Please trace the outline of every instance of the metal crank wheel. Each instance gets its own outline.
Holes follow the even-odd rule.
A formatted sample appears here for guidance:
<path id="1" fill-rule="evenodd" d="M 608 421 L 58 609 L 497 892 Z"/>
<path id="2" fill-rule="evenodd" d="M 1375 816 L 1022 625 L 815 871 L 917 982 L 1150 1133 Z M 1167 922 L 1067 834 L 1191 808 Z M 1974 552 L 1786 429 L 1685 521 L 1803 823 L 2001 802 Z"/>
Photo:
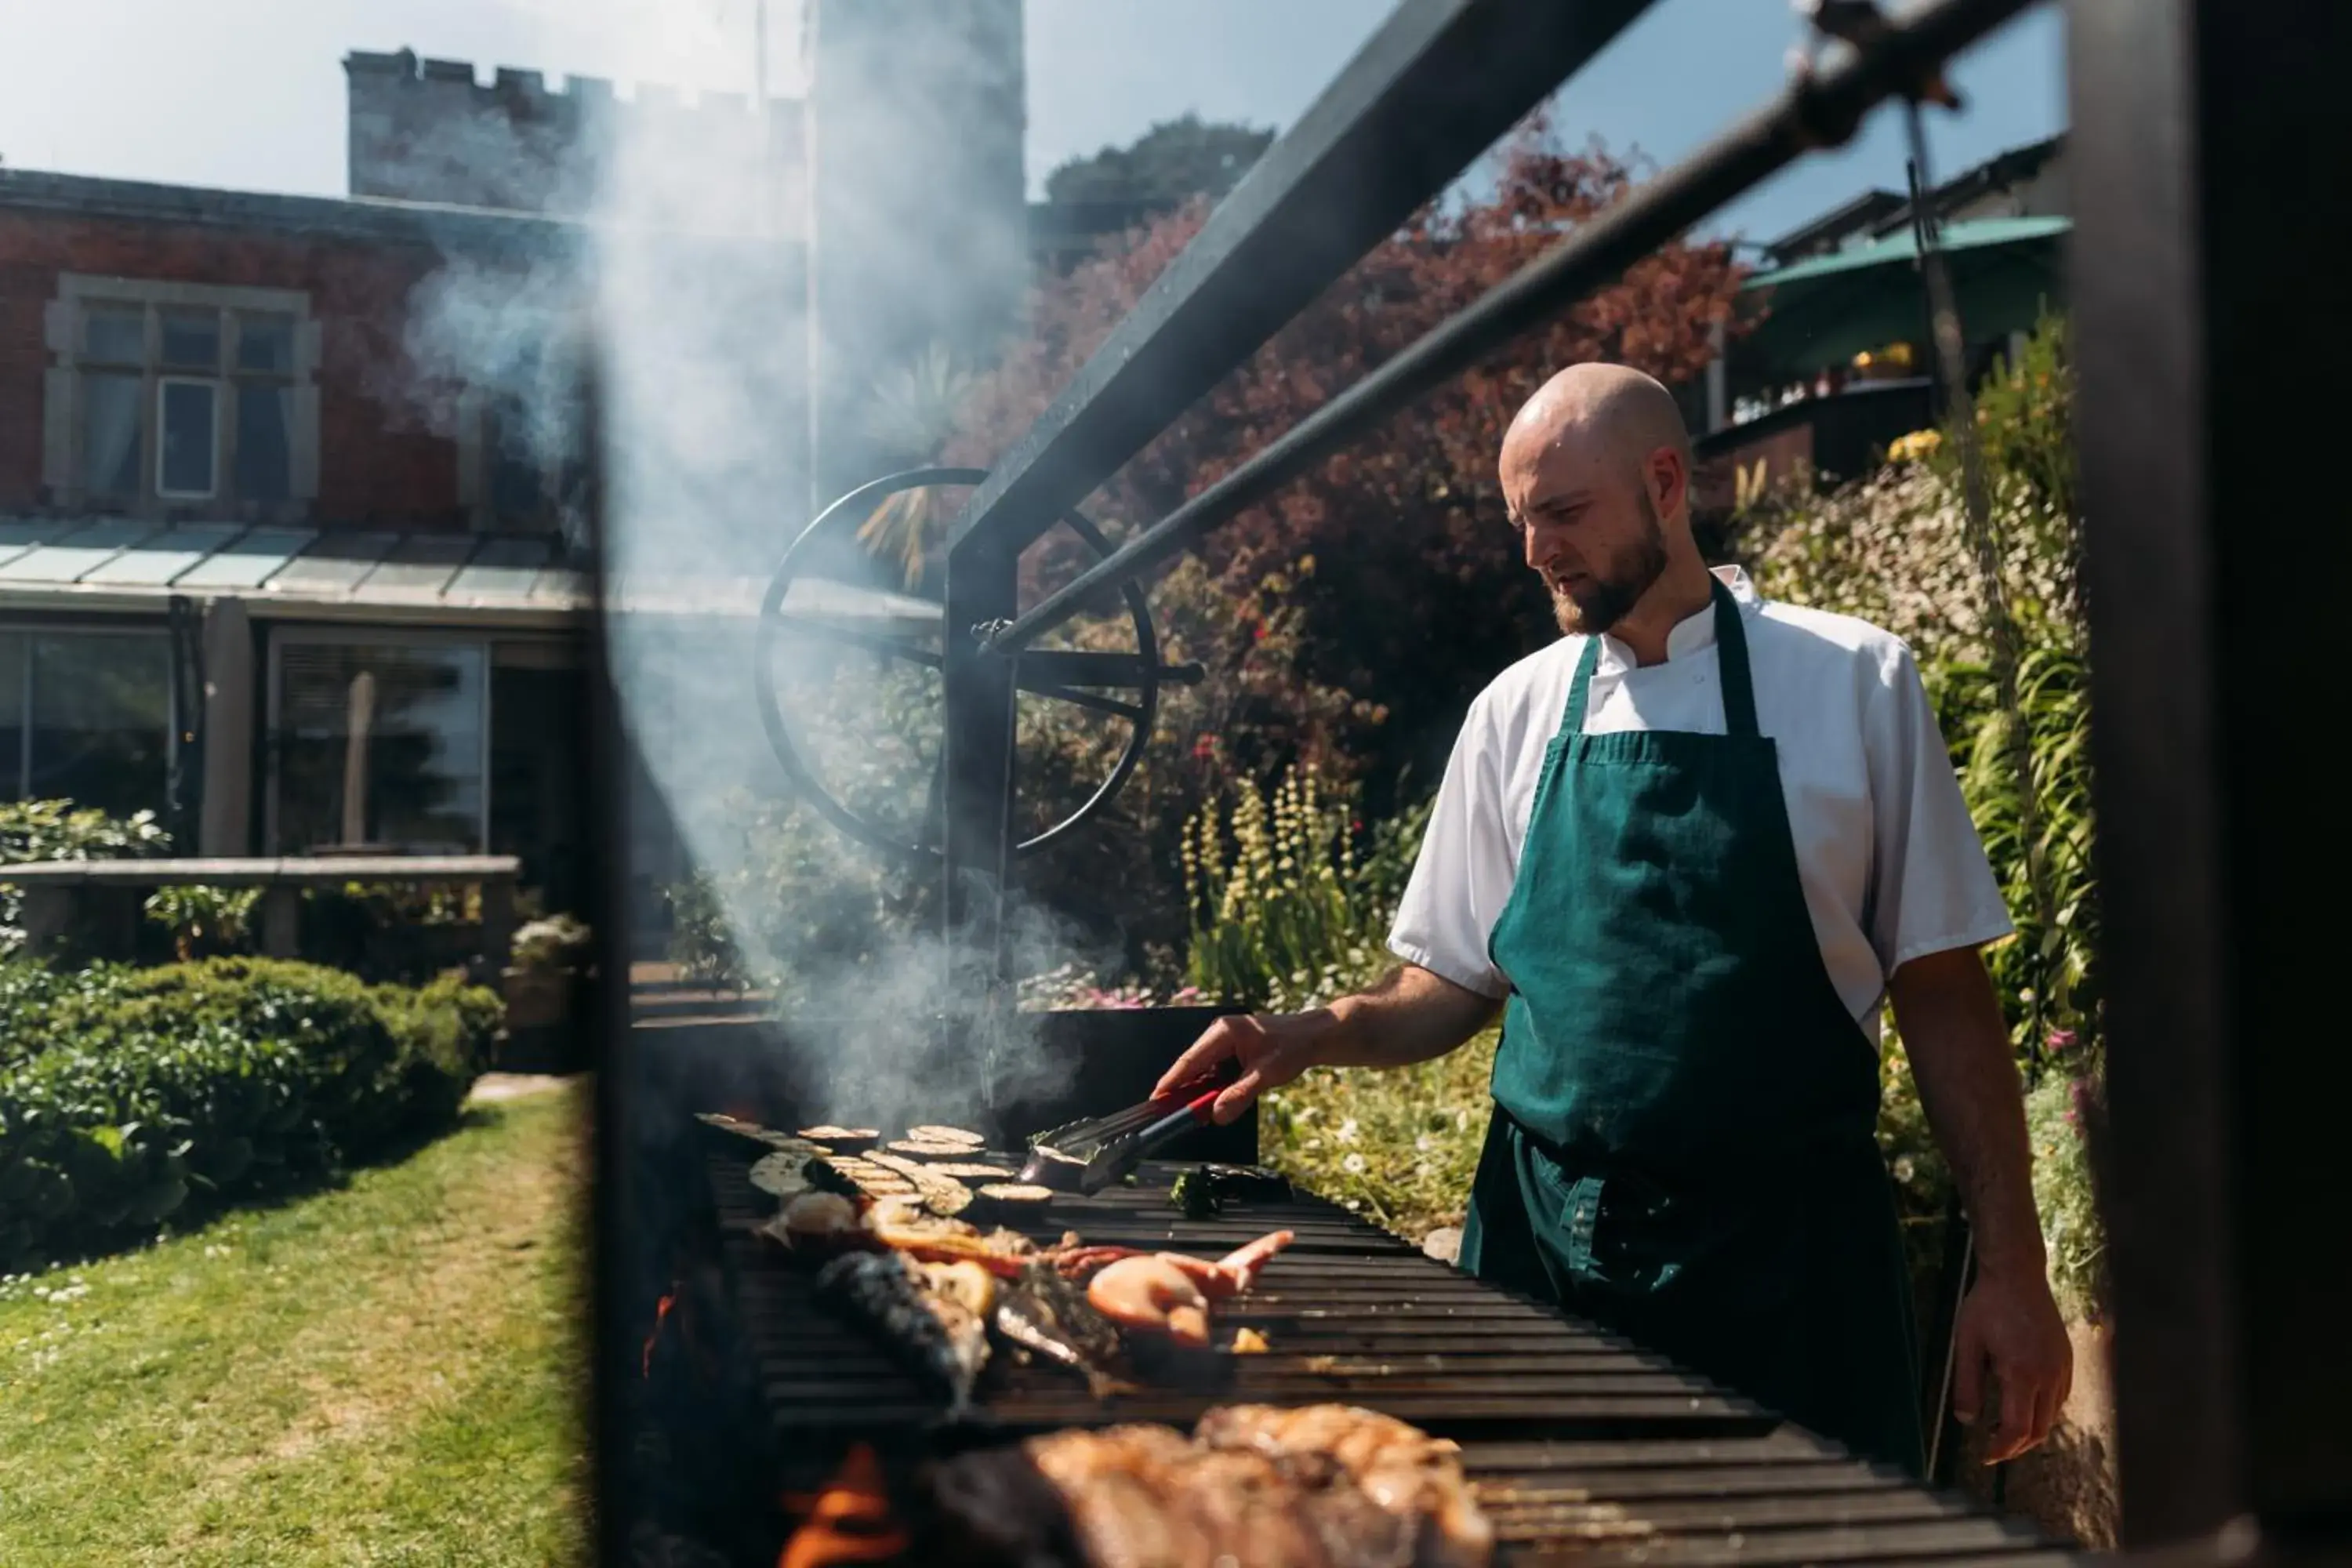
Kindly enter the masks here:
<path id="1" fill-rule="evenodd" d="M 828 643 L 937 671 L 943 666 L 942 620 L 916 634 L 874 629 L 871 618 L 790 605 L 795 585 L 845 587 L 812 571 L 828 548 L 836 548 L 888 498 L 912 490 L 980 485 L 986 470 L 926 467 L 885 476 L 851 490 L 828 506 L 794 539 L 762 597 L 757 631 L 754 676 L 762 728 L 785 774 L 817 813 L 844 834 L 901 860 L 938 862 L 945 781 L 939 758 L 933 760 L 928 802 L 915 828 L 851 806 L 822 783 L 808 747 L 795 738 L 776 679 L 776 658 L 790 643 Z M 1130 580 L 1119 591 L 1137 641 L 1134 654 L 1034 649 L 1019 655 L 1015 667 L 1016 690 L 1125 720 L 1132 731 L 1107 775 L 1072 813 L 1014 847 L 1016 855 L 1032 855 L 1067 837 L 1108 804 L 1135 771 L 1150 739 L 1161 682 L 1194 683 L 1202 676 L 1199 666 L 1163 667 L 1143 588 Z M 1109 554 L 1109 544 L 1087 517 L 1073 509 L 1059 519 L 1097 558 Z"/>

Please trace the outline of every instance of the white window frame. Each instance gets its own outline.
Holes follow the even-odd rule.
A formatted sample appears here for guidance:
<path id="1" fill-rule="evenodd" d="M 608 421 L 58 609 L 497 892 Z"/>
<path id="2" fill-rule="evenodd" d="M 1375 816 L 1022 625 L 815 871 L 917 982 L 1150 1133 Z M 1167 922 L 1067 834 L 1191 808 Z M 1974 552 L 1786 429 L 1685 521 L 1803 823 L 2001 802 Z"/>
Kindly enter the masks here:
<path id="1" fill-rule="evenodd" d="M 481 658 L 482 687 L 479 731 L 477 742 L 480 785 L 474 855 L 487 853 L 491 824 L 492 752 L 495 639 L 490 636 L 394 627 L 356 623 L 349 626 L 318 625 L 272 626 L 269 631 L 266 677 L 267 779 L 264 826 L 266 853 L 274 856 L 287 853 L 280 847 L 282 785 L 281 758 L 283 649 L 295 646 L 367 646 L 413 647 L 471 647 Z"/>
<path id="2" fill-rule="evenodd" d="M 180 374 L 156 374 L 152 378 L 155 388 L 153 422 L 154 493 L 165 500 L 205 500 L 214 499 L 220 491 L 223 437 L 222 407 L 226 384 L 223 378 Z M 164 467 L 166 449 L 164 405 L 170 388 L 184 385 L 200 386 L 210 393 L 210 427 L 206 443 L 210 483 L 203 489 L 175 489 L 166 487 Z"/>
<path id="3" fill-rule="evenodd" d="M 45 335 L 51 360 L 44 385 L 42 479 L 53 504 L 70 510 L 91 508 L 156 520 L 180 516 L 266 523 L 307 522 L 319 491 L 320 422 L 318 379 L 323 336 L 307 291 L 65 272 L 45 310 Z M 87 486 L 83 447 L 86 377 L 97 374 L 137 374 L 142 382 L 139 405 L 143 448 L 139 493 L 128 498 L 93 491 Z M 288 494 L 283 500 L 258 500 L 236 494 L 236 424 L 227 399 L 251 383 L 290 388 L 291 412 L 288 424 Z M 215 384 L 213 489 L 203 495 L 166 491 L 162 488 L 161 386 L 168 380 L 209 380 Z M 170 310 L 215 311 L 221 315 L 220 357 L 211 376 L 161 362 L 161 317 Z M 145 321 L 143 358 L 137 365 L 96 360 L 84 353 L 84 321 L 92 309 L 137 309 Z M 292 363 L 281 378 L 236 370 L 239 326 L 248 317 L 287 318 L 293 324 Z"/>

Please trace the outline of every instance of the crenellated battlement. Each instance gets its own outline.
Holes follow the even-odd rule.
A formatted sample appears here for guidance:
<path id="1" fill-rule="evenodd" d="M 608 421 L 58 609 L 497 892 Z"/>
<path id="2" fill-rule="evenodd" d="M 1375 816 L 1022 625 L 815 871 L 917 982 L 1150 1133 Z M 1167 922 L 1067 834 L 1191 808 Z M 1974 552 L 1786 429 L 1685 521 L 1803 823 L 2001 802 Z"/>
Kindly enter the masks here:
<path id="1" fill-rule="evenodd" d="M 351 195 L 532 212 L 576 213 L 585 209 L 624 136 L 636 153 L 656 156 L 669 143 L 701 165 L 740 163 L 744 179 L 766 183 L 788 220 L 805 189 L 804 106 L 797 98 L 772 98 L 763 122 L 746 93 L 702 92 L 691 105 L 672 84 L 642 84 L 625 100 L 605 79 L 575 76 L 551 89 L 541 71 L 499 66 L 486 83 L 471 62 L 425 58 L 406 48 L 392 53 L 352 51 L 344 59 L 348 86 L 349 180 Z"/>

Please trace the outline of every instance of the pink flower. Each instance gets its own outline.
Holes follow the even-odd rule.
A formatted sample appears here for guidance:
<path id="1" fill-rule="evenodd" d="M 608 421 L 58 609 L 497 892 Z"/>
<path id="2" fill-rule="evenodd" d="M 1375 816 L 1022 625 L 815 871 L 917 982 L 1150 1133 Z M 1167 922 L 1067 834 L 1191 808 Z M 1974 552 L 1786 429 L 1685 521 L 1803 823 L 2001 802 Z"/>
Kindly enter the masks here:
<path id="1" fill-rule="evenodd" d="M 2054 1053 L 2072 1049 L 2077 1043 L 2077 1033 L 2070 1029 L 2053 1029 L 2048 1035 L 2046 1040 L 2047 1048 Z"/>

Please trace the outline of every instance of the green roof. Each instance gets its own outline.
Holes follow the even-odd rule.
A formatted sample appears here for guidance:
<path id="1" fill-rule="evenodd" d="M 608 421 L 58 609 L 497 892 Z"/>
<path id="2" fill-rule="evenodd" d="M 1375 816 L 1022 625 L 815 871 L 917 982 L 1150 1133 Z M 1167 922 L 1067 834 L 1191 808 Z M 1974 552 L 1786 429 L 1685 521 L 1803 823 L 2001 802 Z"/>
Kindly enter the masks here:
<path id="1" fill-rule="evenodd" d="M 1900 233 L 1750 276 L 1743 284 L 1744 291 L 1770 288 L 1899 262 L 1908 264 L 1916 261 L 1918 251 L 1916 231 L 1906 227 Z M 2071 219 L 2056 216 L 1979 219 L 1945 225 L 1939 235 L 1941 249 L 1956 252 L 2056 239 L 2071 231 Z"/>

